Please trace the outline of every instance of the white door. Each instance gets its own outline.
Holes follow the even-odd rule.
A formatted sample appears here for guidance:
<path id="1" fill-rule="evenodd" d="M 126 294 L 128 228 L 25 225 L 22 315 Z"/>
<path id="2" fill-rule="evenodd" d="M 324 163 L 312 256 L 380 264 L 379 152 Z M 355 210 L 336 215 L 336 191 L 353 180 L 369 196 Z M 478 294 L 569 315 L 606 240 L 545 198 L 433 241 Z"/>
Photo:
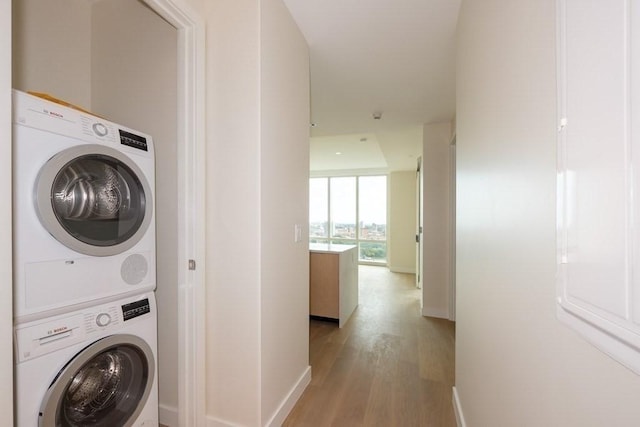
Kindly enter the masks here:
<path id="1" fill-rule="evenodd" d="M 450 145 L 450 214 L 450 231 L 449 235 L 450 243 L 450 266 L 449 270 L 450 274 L 449 295 L 449 320 L 455 321 L 456 305 L 456 140 L 455 135 Z"/>
<path id="2" fill-rule="evenodd" d="M 12 190 L 11 171 L 11 104 L 12 100 L 11 83 L 11 54 L 12 26 L 11 0 L 0 0 L 0 63 L 4 64 L 0 69 L 0 190 L 4 194 L 11 194 Z M 12 226 L 11 215 L 12 207 L 10 203 L 2 203 L 0 207 L 0 284 L 0 342 L 6 343 L 12 343 L 12 285 Z M 0 384 L 13 384 L 13 372 L 12 345 L 2 345 L 0 349 Z M 13 426 L 13 392 L 11 387 L 5 387 L 0 396 L 0 425 Z"/>
<path id="3" fill-rule="evenodd" d="M 422 208 L 423 199 L 422 190 L 422 159 L 420 156 L 417 161 L 416 180 L 416 287 L 420 290 L 422 287 L 423 268 L 422 245 L 423 247 L 422 240 L 423 236 L 422 231 L 423 227 Z"/>
<path id="4" fill-rule="evenodd" d="M 636 2 L 625 0 L 596 1 L 558 0 L 558 107 L 557 242 L 557 303 L 558 317 L 584 335 L 587 340 L 640 375 L 640 229 L 640 200 L 637 195 L 640 187 L 640 108 L 640 11 Z"/>

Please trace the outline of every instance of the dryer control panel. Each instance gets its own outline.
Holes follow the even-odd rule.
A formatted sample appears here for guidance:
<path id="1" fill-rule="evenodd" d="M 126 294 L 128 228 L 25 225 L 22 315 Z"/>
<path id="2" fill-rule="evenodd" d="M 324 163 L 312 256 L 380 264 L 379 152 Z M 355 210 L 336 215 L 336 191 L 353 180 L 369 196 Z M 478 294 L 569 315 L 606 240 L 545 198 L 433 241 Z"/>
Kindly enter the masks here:
<path id="1" fill-rule="evenodd" d="M 147 140 L 144 136 L 139 135 L 119 129 L 120 140 L 121 144 L 125 145 L 145 151 L 148 151 L 148 147 Z"/>
<path id="2" fill-rule="evenodd" d="M 112 146 L 124 146 L 135 149 L 131 151 L 144 156 L 153 152 L 153 142 L 151 136 L 117 124 L 90 113 L 76 109 L 36 96 L 13 89 L 13 123 L 36 129 L 46 130 L 48 132 L 82 140 L 88 143 L 106 144 Z"/>

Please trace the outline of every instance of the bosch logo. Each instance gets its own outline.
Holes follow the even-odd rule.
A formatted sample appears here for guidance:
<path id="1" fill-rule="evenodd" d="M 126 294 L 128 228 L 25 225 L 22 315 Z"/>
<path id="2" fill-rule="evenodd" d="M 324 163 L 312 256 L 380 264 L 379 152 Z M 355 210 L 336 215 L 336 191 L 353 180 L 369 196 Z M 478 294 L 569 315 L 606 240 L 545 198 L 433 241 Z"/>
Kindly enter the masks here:
<path id="1" fill-rule="evenodd" d="M 53 329 L 48 331 L 48 335 L 52 335 L 67 331 L 68 329 L 67 325 L 62 327 L 55 328 Z"/>
<path id="2" fill-rule="evenodd" d="M 49 115 L 52 116 L 59 118 L 63 118 L 65 116 L 62 114 L 54 111 L 50 111 L 45 109 L 44 112 Z"/>

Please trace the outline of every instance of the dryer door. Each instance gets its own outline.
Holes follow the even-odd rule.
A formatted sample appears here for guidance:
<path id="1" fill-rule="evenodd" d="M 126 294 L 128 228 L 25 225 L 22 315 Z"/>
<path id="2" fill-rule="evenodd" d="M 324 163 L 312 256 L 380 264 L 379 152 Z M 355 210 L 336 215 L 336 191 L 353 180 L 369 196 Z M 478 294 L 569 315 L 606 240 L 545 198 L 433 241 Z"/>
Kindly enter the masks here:
<path id="1" fill-rule="evenodd" d="M 95 342 L 81 351 L 62 369 L 46 393 L 40 409 L 39 427 L 111 427 L 115 426 L 130 427 L 136 421 L 146 402 L 152 389 L 155 364 L 151 348 L 140 338 L 132 335 L 122 334 L 107 337 Z"/>
<path id="2" fill-rule="evenodd" d="M 128 157 L 119 151 L 99 145 L 81 145 L 64 150 L 50 159 L 41 170 L 38 176 L 35 189 L 36 209 L 42 224 L 59 242 L 80 253 L 95 256 L 105 256 L 118 254 L 131 248 L 143 237 L 151 221 L 153 202 L 151 198 L 151 189 L 140 168 Z"/>

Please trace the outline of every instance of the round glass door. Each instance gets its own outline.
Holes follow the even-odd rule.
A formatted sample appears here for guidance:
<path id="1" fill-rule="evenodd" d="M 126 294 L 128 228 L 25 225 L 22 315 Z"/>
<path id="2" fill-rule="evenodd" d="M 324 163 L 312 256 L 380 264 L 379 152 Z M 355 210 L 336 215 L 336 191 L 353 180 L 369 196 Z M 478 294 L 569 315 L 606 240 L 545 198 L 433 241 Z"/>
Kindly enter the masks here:
<path id="1" fill-rule="evenodd" d="M 133 246 L 141 238 L 148 227 L 151 219 L 152 204 L 150 188 L 142 172 L 133 161 L 120 152 L 107 147 L 96 145 L 85 145 L 71 148 L 60 153 L 49 160 L 40 172 L 36 186 L 36 205 L 41 222 L 56 239 L 68 247 L 82 253 L 99 256 L 111 255 L 119 253 Z"/>
<path id="2" fill-rule="evenodd" d="M 41 406 L 39 427 L 109 427 L 118 426 L 127 427 L 133 424 L 142 410 L 151 392 L 155 368 L 153 355 L 149 346 L 139 337 L 124 334 L 107 337 L 94 343 L 80 352 L 58 375 L 48 390 Z"/>

